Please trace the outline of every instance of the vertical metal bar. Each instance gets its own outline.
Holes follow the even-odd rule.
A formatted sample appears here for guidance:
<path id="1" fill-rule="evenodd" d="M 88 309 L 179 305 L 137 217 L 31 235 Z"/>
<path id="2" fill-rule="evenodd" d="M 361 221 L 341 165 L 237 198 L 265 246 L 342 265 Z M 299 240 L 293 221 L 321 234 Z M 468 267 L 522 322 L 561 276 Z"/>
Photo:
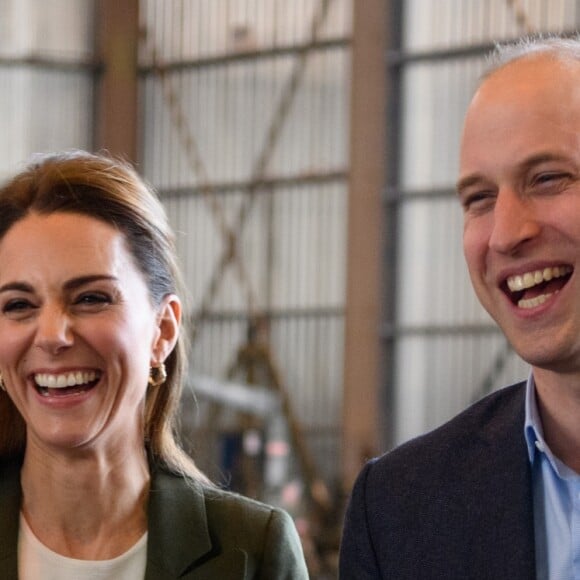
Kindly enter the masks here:
<path id="1" fill-rule="evenodd" d="M 135 161 L 137 157 L 137 64 L 139 0 L 102 0 L 97 3 L 97 47 L 103 66 L 103 71 L 97 86 L 96 97 L 96 128 L 95 145 L 97 149 L 104 148 L 114 154 L 122 155 L 129 160 Z"/>
<path id="2" fill-rule="evenodd" d="M 385 181 L 388 191 L 398 191 L 400 184 L 400 143 L 402 107 L 401 105 L 402 71 L 399 64 L 387 67 L 386 94 L 386 111 L 385 164 L 386 170 Z M 384 220 L 383 225 L 383 272 L 381 282 L 383 292 L 382 317 L 388 327 L 395 328 L 396 322 L 396 281 L 398 245 L 398 205 L 391 203 L 385 203 L 383 211 Z M 381 406 L 386 423 L 382 431 L 386 448 L 389 448 L 394 440 L 394 426 L 395 416 L 394 407 L 396 383 L 395 378 L 395 354 L 396 348 L 395 337 L 391 336 L 382 344 L 380 370 L 382 386 L 382 395 Z M 403 0 L 389 0 L 386 8 L 389 18 L 386 27 L 387 32 L 386 49 L 392 54 L 396 52 L 400 54 L 403 49 L 402 31 L 404 27 Z"/>
<path id="3" fill-rule="evenodd" d="M 384 184 L 385 140 L 385 74 L 384 57 L 388 2 L 380 0 L 353 1 L 354 8 L 352 53 L 351 100 L 350 182 L 348 220 L 347 279 L 345 325 L 344 393 L 343 402 L 342 477 L 345 488 L 350 487 L 365 458 L 379 450 L 378 430 L 379 340 L 378 334 L 380 305 L 379 287 L 381 260 L 380 232 L 381 228 L 381 192 Z"/>

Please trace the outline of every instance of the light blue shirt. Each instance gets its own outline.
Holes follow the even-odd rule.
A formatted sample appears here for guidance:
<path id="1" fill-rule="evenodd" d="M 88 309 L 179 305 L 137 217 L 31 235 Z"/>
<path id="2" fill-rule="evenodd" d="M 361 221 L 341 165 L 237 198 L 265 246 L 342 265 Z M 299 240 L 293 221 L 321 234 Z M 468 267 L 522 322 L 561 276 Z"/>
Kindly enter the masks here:
<path id="1" fill-rule="evenodd" d="M 526 388 L 525 413 L 525 435 L 532 471 L 536 558 L 536 576 L 538 580 L 580 580 L 580 475 L 564 464 L 553 454 L 544 440 L 541 420 L 537 406 L 533 376 L 529 377 Z"/>

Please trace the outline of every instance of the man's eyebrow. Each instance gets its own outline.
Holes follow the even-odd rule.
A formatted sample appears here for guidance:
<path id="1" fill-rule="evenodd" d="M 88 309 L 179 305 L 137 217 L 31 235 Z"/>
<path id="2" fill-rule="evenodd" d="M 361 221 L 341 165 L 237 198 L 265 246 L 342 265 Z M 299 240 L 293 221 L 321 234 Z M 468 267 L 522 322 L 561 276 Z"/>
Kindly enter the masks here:
<path id="1" fill-rule="evenodd" d="M 472 174 L 474 175 L 469 175 L 459 180 L 456 185 L 456 190 L 457 194 L 461 194 L 461 191 L 471 186 L 484 180 L 483 176 L 479 174 Z"/>
<path id="2" fill-rule="evenodd" d="M 558 161 L 570 163 L 570 159 L 564 155 L 548 152 L 544 152 L 542 153 L 535 154 L 520 162 L 517 166 L 517 170 L 522 173 L 539 164 L 552 161 Z M 485 180 L 484 176 L 476 172 L 475 174 L 459 179 L 456 185 L 456 191 L 459 195 L 462 190 Z"/>
<path id="3" fill-rule="evenodd" d="M 569 158 L 563 155 L 552 153 L 539 153 L 528 158 L 523 161 L 520 166 L 521 169 L 526 170 L 534 166 L 545 162 L 554 161 L 559 161 L 570 162 Z"/>

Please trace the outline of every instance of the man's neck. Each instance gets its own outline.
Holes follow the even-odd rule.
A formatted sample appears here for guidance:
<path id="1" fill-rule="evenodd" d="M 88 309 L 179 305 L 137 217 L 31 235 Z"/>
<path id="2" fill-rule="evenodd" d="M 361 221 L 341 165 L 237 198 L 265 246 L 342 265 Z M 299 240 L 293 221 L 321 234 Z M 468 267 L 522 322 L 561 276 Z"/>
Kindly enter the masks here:
<path id="1" fill-rule="evenodd" d="M 533 370 L 536 389 L 537 405 L 541 420 L 545 439 L 552 452 L 561 461 L 580 475 L 580 380 L 577 376 L 573 380 L 569 377 L 556 374 L 537 369 Z"/>

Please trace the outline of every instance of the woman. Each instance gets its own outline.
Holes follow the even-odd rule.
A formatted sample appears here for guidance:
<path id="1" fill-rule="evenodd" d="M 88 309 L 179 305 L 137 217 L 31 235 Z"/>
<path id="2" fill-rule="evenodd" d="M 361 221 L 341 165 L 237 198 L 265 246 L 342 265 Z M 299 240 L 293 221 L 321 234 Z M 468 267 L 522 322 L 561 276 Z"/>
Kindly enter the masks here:
<path id="1" fill-rule="evenodd" d="M 129 165 L 104 156 L 76 152 L 40 158 L 0 189 L 0 465 L 0 575 L 1 579 L 99 578 L 159 580 L 173 578 L 308 578 L 299 541 L 289 516 L 284 512 L 212 487 L 174 440 L 174 424 L 184 366 L 184 347 L 179 331 L 182 310 L 178 292 L 178 277 L 172 237 L 160 202 Z"/>

